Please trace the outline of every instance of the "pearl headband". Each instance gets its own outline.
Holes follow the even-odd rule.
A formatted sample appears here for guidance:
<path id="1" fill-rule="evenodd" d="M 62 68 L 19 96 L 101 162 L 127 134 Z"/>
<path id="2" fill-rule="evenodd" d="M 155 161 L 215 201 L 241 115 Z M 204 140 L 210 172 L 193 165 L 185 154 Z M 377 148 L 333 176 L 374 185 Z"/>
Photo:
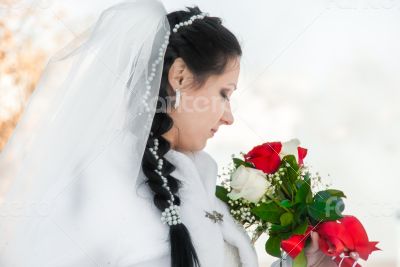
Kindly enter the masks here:
<path id="1" fill-rule="evenodd" d="M 195 19 L 205 19 L 203 18 L 209 14 L 207 13 L 202 13 L 198 15 L 193 15 L 189 20 L 182 22 L 178 23 L 174 26 L 173 31 L 174 32 L 176 33 L 180 27 L 184 26 L 191 25 Z"/>

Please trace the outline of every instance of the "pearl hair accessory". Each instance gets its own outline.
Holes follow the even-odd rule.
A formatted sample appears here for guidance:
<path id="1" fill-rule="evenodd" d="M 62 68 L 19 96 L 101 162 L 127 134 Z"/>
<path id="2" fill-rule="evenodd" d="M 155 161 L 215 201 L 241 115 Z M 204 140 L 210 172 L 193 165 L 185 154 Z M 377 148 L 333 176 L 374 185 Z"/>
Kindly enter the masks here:
<path id="1" fill-rule="evenodd" d="M 169 226 L 174 225 L 176 225 L 182 223 L 180 217 L 179 212 L 179 208 L 181 208 L 177 205 L 174 205 L 174 201 L 175 197 L 172 193 L 168 184 L 167 178 L 162 175 L 163 159 L 159 157 L 157 153 L 159 142 L 158 138 L 154 138 L 154 146 L 148 150 L 153 154 L 155 158 L 158 162 L 157 167 L 154 171 L 161 176 L 161 177 L 163 181 L 163 185 L 162 185 L 170 194 L 170 200 L 167 202 L 171 205 L 163 211 L 162 214 L 161 220 L 164 224 L 168 224 Z M 150 135 L 153 135 L 152 131 Z"/>
<path id="2" fill-rule="evenodd" d="M 150 90 L 151 88 L 150 83 L 153 79 L 155 75 L 156 67 L 160 62 L 162 62 L 164 54 L 169 42 L 170 31 L 167 31 L 165 36 L 164 37 L 164 42 L 159 49 L 158 57 L 152 64 L 151 72 L 147 80 L 146 81 L 146 91 L 143 96 L 142 103 L 144 104 L 145 108 L 144 108 L 148 115 L 149 120 L 151 119 L 150 108 L 148 102 L 147 104 L 147 100 L 150 95 Z M 182 22 L 178 23 L 174 26 L 173 31 L 175 33 L 183 26 L 191 25 L 195 19 L 204 19 L 204 17 L 210 15 L 207 13 L 202 12 L 201 14 L 191 16 L 189 20 Z M 176 107 L 175 108 L 179 105 L 179 101 L 177 105 L 175 102 Z M 142 112 L 140 112 L 139 115 L 142 115 Z M 144 127 L 149 127 L 149 124 Z"/>
<path id="3" fill-rule="evenodd" d="M 180 27 L 184 26 L 191 25 L 195 19 L 204 19 L 205 16 L 210 15 L 207 13 L 200 13 L 202 14 L 194 15 L 188 20 L 183 22 L 178 23 L 174 26 L 173 31 L 174 32 L 176 33 Z"/>
<path id="4" fill-rule="evenodd" d="M 162 177 L 163 183 L 163 187 L 169 192 L 171 196 L 168 202 L 171 205 L 162 212 L 161 220 L 164 224 L 173 225 L 182 224 L 179 213 L 179 206 L 174 204 L 175 197 L 170 190 L 168 183 L 167 178 L 162 175 L 163 159 L 158 156 L 157 153 L 159 142 L 157 138 L 154 138 L 154 146 L 148 149 L 154 156 L 158 163 L 157 167 L 154 171 Z M 148 114 L 148 118 L 151 119 L 150 108 L 147 100 L 150 95 L 151 86 L 150 84 L 155 76 L 156 66 L 162 62 L 164 54 L 169 42 L 170 32 L 171 31 L 167 31 L 164 37 L 164 41 L 159 49 L 158 58 L 152 63 L 151 68 L 151 72 L 146 82 L 146 92 L 143 94 L 142 101 L 145 107 L 145 110 Z M 173 29 L 173 32 L 176 33 L 180 27 L 184 26 L 191 25 L 195 19 L 203 19 L 209 13 L 202 13 L 198 15 L 193 15 L 189 20 L 176 24 Z M 174 107 L 177 108 L 180 102 L 180 89 L 176 89 L 176 99 Z M 151 131 L 150 134 L 152 136 L 155 134 Z M 141 111 L 138 115 L 142 115 Z M 146 129 L 148 126 L 146 124 Z"/>

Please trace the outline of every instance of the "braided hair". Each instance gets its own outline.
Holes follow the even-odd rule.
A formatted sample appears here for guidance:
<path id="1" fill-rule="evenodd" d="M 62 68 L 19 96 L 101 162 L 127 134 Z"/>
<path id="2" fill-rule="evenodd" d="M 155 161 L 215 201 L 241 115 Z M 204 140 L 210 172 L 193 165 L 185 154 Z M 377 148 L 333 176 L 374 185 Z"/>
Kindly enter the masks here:
<path id="1" fill-rule="evenodd" d="M 180 206 L 178 191 L 181 185 L 180 181 L 169 174 L 175 170 L 175 166 L 163 157 L 171 149 L 171 145 L 162 135 L 170 130 L 174 122 L 167 112 L 167 108 L 161 103 L 166 103 L 169 98 L 169 93 L 172 89 L 168 81 L 168 73 L 172 64 L 176 58 L 181 57 L 194 75 L 194 82 L 199 86 L 203 85 L 209 76 L 222 74 L 229 60 L 242 55 L 240 44 L 234 34 L 224 27 L 220 18 L 207 16 L 202 19 L 195 20 L 192 24 L 184 27 L 176 32 L 171 32 L 168 45 L 165 52 L 163 69 L 156 111 L 151 128 L 151 133 L 148 138 L 141 165 L 143 172 L 147 178 L 146 182 L 154 195 L 154 204 L 162 213 L 172 205 Z M 192 242 L 189 231 L 183 223 L 169 225 L 169 233 L 171 252 L 171 267 L 188 267 L 201 266 Z M 194 6 L 181 11 L 177 11 L 166 14 L 171 27 L 181 22 L 186 21 L 191 17 L 203 13 L 198 7 Z M 161 168 L 151 148 L 156 144 L 158 158 L 162 159 L 163 163 Z M 156 171 L 158 166 L 162 171 L 162 176 Z M 168 185 L 168 190 L 163 186 L 164 182 Z"/>

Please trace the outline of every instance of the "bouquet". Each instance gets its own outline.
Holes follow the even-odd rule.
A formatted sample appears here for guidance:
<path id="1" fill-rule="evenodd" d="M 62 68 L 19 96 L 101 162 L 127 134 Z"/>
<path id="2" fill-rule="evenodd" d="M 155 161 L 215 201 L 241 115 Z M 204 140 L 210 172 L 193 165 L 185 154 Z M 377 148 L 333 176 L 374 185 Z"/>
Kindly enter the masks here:
<path id="1" fill-rule="evenodd" d="M 345 194 L 341 190 L 327 188 L 327 184 L 323 186 L 320 175 L 312 175 L 308 167 L 302 162 L 307 154 L 307 149 L 300 147 L 299 139 L 293 139 L 287 142 L 269 142 L 257 146 L 247 153 L 241 153 L 241 157 L 233 157 L 233 163 L 223 175 L 222 185 L 217 185 L 216 196 L 227 204 L 234 219 L 252 233 L 252 242 L 254 243 L 262 233 L 267 233 L 269 237 L 265 245 L 266 252 L 272 256 L 281 258 L 285 255 L 291 256 L 294 261 L 294 266 L 307 266 L 304 248 L 310 241 L 309 234 L 311 230 L 316 231 L 319 235 L 319 249 L 331 258 L 342 267 L 362 266 L 350 256 L 350 252 L 357 252 L 362 259 L 367 260 L 372 251 L 379 250 L 376 246 L 377 242 L 370 242 L 363 226 L 355 216 L 343 215 Z"/>

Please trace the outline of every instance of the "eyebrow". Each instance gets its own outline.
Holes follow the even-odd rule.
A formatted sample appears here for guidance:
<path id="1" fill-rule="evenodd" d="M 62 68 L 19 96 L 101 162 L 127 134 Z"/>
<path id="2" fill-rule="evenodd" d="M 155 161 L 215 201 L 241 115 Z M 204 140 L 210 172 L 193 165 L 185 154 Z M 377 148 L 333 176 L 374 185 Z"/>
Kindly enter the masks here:
<path id="1" fill-rule="evenodd" d="M 233 85 L 234 86 L 234 90 L 238 89 L 237 88 L 236 84 L 234 83 L 230 83 L 227 85 Z"/>

